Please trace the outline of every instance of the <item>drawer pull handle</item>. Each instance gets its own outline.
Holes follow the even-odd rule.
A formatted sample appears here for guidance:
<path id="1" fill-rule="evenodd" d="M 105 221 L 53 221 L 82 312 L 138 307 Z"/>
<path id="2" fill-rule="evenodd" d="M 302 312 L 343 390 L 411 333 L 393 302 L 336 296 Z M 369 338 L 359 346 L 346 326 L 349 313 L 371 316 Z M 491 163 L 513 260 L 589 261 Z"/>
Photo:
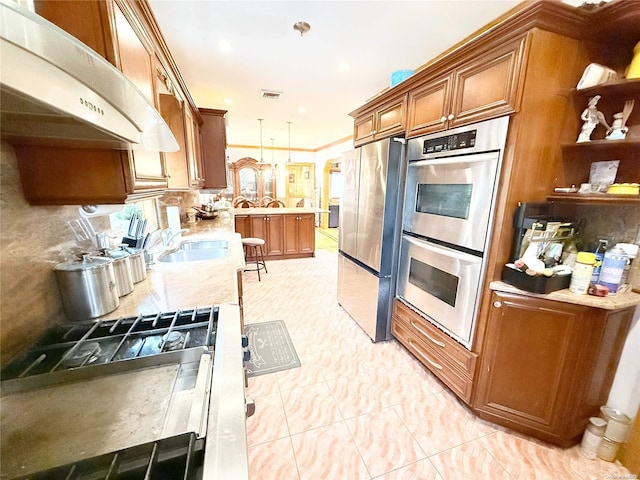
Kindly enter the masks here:
<path id="1" fill-rule="evenodd" d="M 412 321 L 411 324 L 412 326 L 429 340 L 433 343 L 443 348 L 447 347 L 446 346 L 445 343 L 437 340 L 431 336 L 425 331 L 417 325 Z"/>
<path id="2" fill-rule="evenodd" d="M 442 370 L 443 366 L 431 360 L 430 358 L 420 351 L 420 349 L 416 347 L 412 341 L 408 342 L 422 358 L 432 366 L 438 370 Z"/>

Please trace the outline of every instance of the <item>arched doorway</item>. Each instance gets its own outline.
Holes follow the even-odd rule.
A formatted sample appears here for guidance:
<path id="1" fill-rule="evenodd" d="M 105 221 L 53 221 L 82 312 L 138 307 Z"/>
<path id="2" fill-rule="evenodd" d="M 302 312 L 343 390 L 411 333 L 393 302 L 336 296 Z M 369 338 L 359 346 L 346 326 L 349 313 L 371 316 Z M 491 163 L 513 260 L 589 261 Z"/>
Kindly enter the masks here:
<path id="1" fill-rule="evenodd" d="M 342 192 L 342 177 L 339 158 L 334 158 L 326 161 L 323 171 L 323 176 L 322 203 L 321 208 L 330 212 L 321 214 L 321 228 L 338 228 L 338 220 L 340 199 Z"/>

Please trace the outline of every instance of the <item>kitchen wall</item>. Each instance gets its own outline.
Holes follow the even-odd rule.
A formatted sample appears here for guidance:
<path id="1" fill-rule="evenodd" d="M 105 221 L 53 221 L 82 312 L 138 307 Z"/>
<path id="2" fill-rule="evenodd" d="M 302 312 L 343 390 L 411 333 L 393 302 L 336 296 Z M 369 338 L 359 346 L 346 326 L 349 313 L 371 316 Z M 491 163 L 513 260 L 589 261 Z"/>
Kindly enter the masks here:
<path id="1" fill-rule="evenodd" d="M 68 227 L 66 222 L 76 220 L 79 216 L 77 206 L 50 206 L 32 207 L 25 200 L 22 192 L 13 147 L 1 141 L 0 189 L 0 364 L 6 362 L 49 326 L 64 319 L 61 300 L 53 269 L 56 264 L 66 260 L 78 248 L 75 237 Z"/>

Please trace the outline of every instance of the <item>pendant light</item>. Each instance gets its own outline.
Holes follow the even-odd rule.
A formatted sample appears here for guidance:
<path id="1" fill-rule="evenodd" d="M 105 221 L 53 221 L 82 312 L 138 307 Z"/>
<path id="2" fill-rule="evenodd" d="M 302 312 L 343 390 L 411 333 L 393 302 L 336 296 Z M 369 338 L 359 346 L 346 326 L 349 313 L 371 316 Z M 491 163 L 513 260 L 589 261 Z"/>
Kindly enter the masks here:
<path id="1" fill-rule="evenodd" d="M 291 126 L 292 122 L 290 121 L 287 122 L 288 126 L 288 135 L 289 147 L 289 151 L 288 162 L 291 162 Z"/>
<path id="2" fill-rule="evenodd" d="M 275 162 L 274 161 L 274 142 L 275 138 L 271 137 L 273 138 L 270 138 L 272 146 L 272 166 Z"/>
<path id="3" fill-rule="evenodd" d="M 262 124 L 263 120 L 264 119 L 260 118 L 258 120 L 260 124 L 260 163 L 262 163 L 264 162 L 263 155 L 263 147 Z"/>

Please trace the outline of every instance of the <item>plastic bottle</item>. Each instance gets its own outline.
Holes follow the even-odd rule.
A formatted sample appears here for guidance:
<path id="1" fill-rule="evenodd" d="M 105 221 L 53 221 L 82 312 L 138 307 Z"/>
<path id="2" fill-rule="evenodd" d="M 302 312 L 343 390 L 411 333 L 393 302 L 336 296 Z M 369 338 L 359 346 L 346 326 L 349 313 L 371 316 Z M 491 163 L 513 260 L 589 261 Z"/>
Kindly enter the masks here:
<path id="1" fill-rule="evenodd" d="M 589 286 L 591 281 L 593 268 L 596 256 L 594 253 L 588 252 L 579 252 L 576 257 L 576 261 L 572 271 L 572 275 L 569 288 L 570 291 L 577 294 L 587 294 Z"/>
<path id="2" fill-rule="evenodd" d="M 594 251 L 595 255 L 595 260 L 592 273 L 591 283 L 598 283 L 603 260 L 607 247 L 608 241 L 603 239 L 600 239 L 596 248 Z"/>
<path id="3" fill-rule="evenodd" d="M 607 424 L 607 421 L 598 417 L 591 417 L 584 433 L 580 447 L 580 451 L 586 458 L 595 459 L 598 454 L 603 438 Z"/>
<path id="4" fill-rule="evenodd" d="M 639 249 L 638 245 L 633 244 L 629 243 L 618 243 L 617 246 L 623 249 L 627 255 L 628 258 L 626 264 L 620 283 L 622 285 L 629 283 L 628 279 L 632 264 L 638 254 Z"/>
<path id="5" fill-rule="evenodd" d="M 599 284 L 605 286 L 609 289 L 609 295 L 615 295 L 621 283 L 621 281 L 628 258 L 624 250 L 617 246 L 605 253 L 598 281 Z"/>

